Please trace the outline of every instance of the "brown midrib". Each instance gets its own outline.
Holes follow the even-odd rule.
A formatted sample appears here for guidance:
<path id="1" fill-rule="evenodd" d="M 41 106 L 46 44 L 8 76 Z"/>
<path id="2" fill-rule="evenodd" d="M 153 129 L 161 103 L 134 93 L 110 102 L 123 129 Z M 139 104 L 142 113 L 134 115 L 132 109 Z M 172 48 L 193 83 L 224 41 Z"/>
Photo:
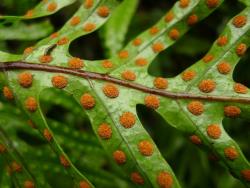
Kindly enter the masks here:
<path id="1" fill-rule="evenodd" d="M 164 97 L 175 99 L 189 99 L 204 100 L 213 101 L 230 102 L 245 103 L 249 103 L 250 105 L 250 98 L 248 97 L 223 96 L 209 95 L 198 95 L 191 93 L 180 92 L 178 93 L 162 90 L 154 88 L 150 88 L 146 86 L 132 82 L 127 81 L 112 77 L 106 74 L 97 73 L 93 72 L 86 71 L 74 69 L 63 67 L 56 66 L 52 66 L 47 64 L 40 64 L 28 63 L 20 61 L 16 61 L 18 62 L 0 62 L 0 71 L 5 71 L 23 69 L 28 70 L 41 71 L 57 73 L 61 73 L 68 74 L 80 77 L 87 79 L 100 80 L 113 83 L 119 85 L 141 91 L 145 93 L 148 93 L 158 95 Z"/>

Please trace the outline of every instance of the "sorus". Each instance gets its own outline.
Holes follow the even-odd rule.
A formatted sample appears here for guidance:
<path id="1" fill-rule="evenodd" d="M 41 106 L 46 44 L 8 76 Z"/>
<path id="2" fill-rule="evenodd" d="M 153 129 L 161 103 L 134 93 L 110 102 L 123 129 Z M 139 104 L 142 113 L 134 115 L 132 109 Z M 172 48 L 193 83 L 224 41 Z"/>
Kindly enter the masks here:
<path id="1" fill-rule="evenodd" d="M 137 38 L 133 40 L 133 44 L 134 46 L 138 46 L 142 44 L 142 40 L 139 38 Z"/>
<path id="2" fill-rule="evenodd" d="M 238 83 L 235 83 L 233 88 L 236 93 L 242 94 L 246 94 L 248 92 L 248 88 L 242 84 Z"/>
<path id="3" fill-rule="evenodd" d="M 82 60 L 79 58 L 74 57 L 70 59 L 68 63 L 68 64 L 70 68 L 79 69 L 83 68 L 84 66 L 83 60 Z"/>
<path id="4" fill-rule="evenodd" d="M 154 86 L 158 89 L 166 89 L 168 87 L 168 83 L 167 79 L 160 77 L 158 77 L 154 79 Z"/>
<path id="5" fill-rule="evenodd" d="M 35 11 L 31 10 L 28 10 L 24 16 L 28 18 L 32 17 L 33 16 L 33 12 Z"/>
<path id="6" fill-rule="evenodd" d="M 94 0 L 85 0 L 84 5 L 85 8 L 88 9 L 92 7 L 94 2 L 92 1 Z"/>
<path id="7" fill-rule="evenodd" d="M 241 173 L 241 175 L 245 180 L 250 182 L 250 169 L 245 169 L 247 170 L 242 170 Z"/>
<path id="8" fill-rule="evenodd" d="M 169 35 L 169 37 L 173 40 L 177 40 L 179 38 L 180 34 L 179 30 L 174 28 L 175 29 L 171 29 L 168 35 Z"/>
<path id="9" fill-rule="evenodd" d="M 189 138 L 192 143 L 196 145 L 200 145 L 202 142 L 200 138 L 196 135 L 191 135 Z"/>
<path id="10" fill-rule="evenodd" d="M 50 55 L 43 55 L 39 57 L 39 61 L 42 63 L 48 63 L 52 61 L 53 59 L 54 58 Z"/>
<path id="11" fill-rule="evenodd" d="M 159 31 L 158 27 L 154 26 L 151 28 L 150 27 L 149 33 L 152 35 L 154 35 L 158 33 Z"/>
<path id="12" fill-rule="evenodd" d="M 170 173 L 163 171 L 164 172 L 160 172 L 157 177 L 157 181 L 158 185 L 162 188 L 171 188 L 173 184 L 173 179 Z"/>
<path id="13" fill-rule="evenodd" d="M 6 152 L 6 149 L 4 145 L 2 144 L 0 144 L 0 154 L 2 154 Z"/>
<path id="14" fill-rule="evenodd" d="M 149 95 L 145 97 L 144 102 L 146 106 L 153 109 L 157 109 L 160 105 L 160 101 L 158 97 L 154 95 Z"/>
<path id="15" fill-rule="evenodd" d="M 97 13 L 100 17 L 105 17 L 109 16 L 110 12 L 109 8 L 106 6 L 102 6 L 98 8 Z"/>
<path id="16" fill-rule="evenodd" d="M 24 73 L 20 73 L 18 76 L 18 81 L 21 86 L 25 88 L 27 88 L 31 86 L 33 81 L 33 77 L 31 73 L 27 72 L 22 72 Z"/>
<path id="17" fill-rule="evenodd" d="M 188 25 L 190 26 L 196 24 L 198 21 L 198 16 L 195 14 L 193 14 L 189 16 L 187 20 Z"/>
<path id="18" fill-rule="evenodd" d="M 52 136 L 52 135 L 48 129 L 44 129 L 43 134 L 44 138 L 49 142 L 51 141 L 53 137 Z"/>
<path id="19" fill-rule="evenodd" d="M 181 8 L 185 8 L 189 5 L 190 1 L 191 0 L 181 0 L 179 1 L 179 5 Z"/>
<path id="20" fill-rule="evenodd" d="M 103 123 L 99 126 L 97 131 L 99 136 L 103 139 L 107 139 L 111 138 L 112 134 L 112 130 L 110 126 L 106 123 Z"/>
<path id="21" fill-rule="evenodd" d="M 171 21 L 172 21 L 174 17 L 174 13 L 171 11 L 169 11 L 166 15 L 164 19 L 166 23 L 167 21 L 167 23 Z"/>
<path id="22" fill-rule="evenodd" d="M 112 62 L 109 60 L 105 60 L 102 62 L 102 66 L 105 68 L 112 68 L 113 66 Z"/>
<path id="23" fill-rule="evenodd" d="M 66 37 L 64 37 L 62 38 L 57 41 L 57 45 L 64 45 L 68 43 L 69 41 L 70 40 Z"/>
<path id="24" fill-rule="evenodd" d="M 83 180 L 84 181 L 80 181 L 79 186 L 79 188 L 90 188 L 90 186 L 88 182 Z"/>
<path id="25" fill-rule="evenodd" d="M 217 45 L 219 46 L 223 46 L 227 44 L 228 40 L 227 36 L 220 36 L 217 40 Z"/>
<path id="26" fill-rule="evenodd" d="M 89 32 L 93 31 L 96 27 L 97 26 L 93 23 L 89 22 L 90 23 L 86 23 L 83 28 L 83 29 L 85 32 Z"/>
<path id="27" fill-rule="evenodd" d="M 204 56 L 202 60 L 203 60 L 203 62 L 207 63 L 213 60 L 214 58 L 214 56 L 210 54 L 208 54 Z"/>
<path id="28" fill-rule="evenodd" d="M 116 86 L 113 84 L 105 84 L 102 89 L 103 93 L 108 97 L 111 98 L 115 98 L 119 96 L 119 91 L 117 87 L 118 86 Z"/>
<path id="29" fill-rule="evenodd" d="M 221 128 L 218 126 L 220 125 L 214 124 L 210 125 L 207 127 L 207 133 L 210 138 L 216 139 L 220 138 L 221 134 Z"/>
<path id="30" fill-rule="evenodd" d="M 237 150 L 233 147 L 228 147 L 224 149 L 224 153 L 227 158 L 231 160 L 236 160 L 234 159 L 238 158 L 238 154 Z"/>
<path id="31" fill-rule="evenodd" d="M 3 94 L 6 99 L 10 100 L 14 99 L 14 97 L 13 93 L 9 87 L 5 86 L 3 88 Z"/>
<path id="32" fill-rule="evenodd" d="M 34 48 L 33 46 L 29 47 L 24 50 L 24 55 L 27 55 L 33 52 Z"/>
<path id="33" fill-rule="evenodd" d="M 139 150 L 142 155 L 147 156 L 151 156 L 153 153 L 154 147 L 153 149 L 153 144 L 150 142 L 146 140 L 139 142 L 138 147 Z"/>
<path id="34" fill-rule="evenodd" d="M 196 72 L 192 70 L 186 70 L 188 71 L 184 71 L 182 74 L 182 79 L 185 81 L 189 81 L 193 79 L 196 75 Z"/>
<path id="35" fill-rule="evenodd" d="M 17 172 L 21 172 L 22 170 L 22 166 L 15 161 L 14 160 L 11 164 L 11 167 L 12 171 Z"/>
<path id="36" fill-rule="evenodd" d="M 220 62 L 217 66 L 217 70 L 222 74 L 228 74 L 231 70 L 231 65 L 225 61 Z"/>
<path id="37" fill-rule="evenodd" d="M 144 180 L 142 176 L 137 172 L 132 172 L 134 173 L 131 173 L 130 177 L 133 182 L 137 184 L 142 185 L 144 184 Z"/>
<path id="38" fill-rule="evenodd" d="M 36 125 L 34 124 L 32 120 L 28 120 L 27 123 L 30 127 L 36 129 Z"/>
<path id="39" fill-rule="evenodd" d="M 35 184 L 30 180 L 26 180 L 24 183 L 24 188 L 35 188 Z"/>
<path id="40" fill-rule="evenodd" d="M 206 0 L 206 4 L 208 7 L 209 8 L 214 8 L 219 4 L 219 0 Z"/>
<path id="41" fill-rule="evenodd" d="M 247 21 L 247 17 L 244 15 L 236 15 L 238 16 L 234 17 L 232 24 L 233 22 L 233 24 L 236 28 L 240 28 L 244 26 L 245 25 Z"/>
<path id="42" fill-rule="evenodd" d="M 189 111 L 190 112 L 195 115 L 197 116 L 202 114 L 204 111 L 204 105 L 199 101 L 192 101 L 188 104 L 187 108 Z"/>
<path id="43" fill-rule="evenodd" d="M 55 75 L 57 76 L 53 76 L 51 80 L 53 86 L 59 89 L 62 89 L 66 87 L 68 83 L 68 82 L 67 78 L 61 75 Z"/>
<path id="44" fill-rule="evenodd" d="M 35 112 L 37 109 L 38 105 L 36 99 L 33 97 L 28 97 L 25 101 L 25 106 L 27 110 L 31 112 Z"/>
<path id="45" fill-rule="evenodd" d="M 136 79 L 136 75 L 133 71 L 127 70 L 125 71 L 123 71 L 121 76 L 122 76 L 123 79 L 130 81 L 134 81 Z"/>
<path id="46" fill-rule="evenodd" d="M 55 32 L 51 34 L 50 37 L 51 38 L 53 39 L 58 37 L 59 36 L 58 32 Z"/>
<path id="47" fill-rule="evenodd" d="M 236 48 L 236 54 L 239 56 L 243 56 L 247 50 L 247 48 L 246 44 L 243 43 L 239 44 Z"/>
<path id="48" fill-rule="evenodd" d="M 158 53 L 164 50 L 164 46 L 161 42 L 157 42 L 152 45 L 152 50 L 156 53 Z"/>
<path id="49" fill-rule="evenodd" d="M 79 16 L 75 16 L 71 18 L 73 19 L 70 20 L 70 24 L 71 26 L 75 26 L 79 24 L 80 22 L 81 21 Z"/>
<path id="50" fill-rule="evenodd" d="M 125 163 L 126 161 L 126 156 L 124 152 L 120 150 L 115 150 L 117 151 L 113 152 L 113 157 L 116 162 L 116 163 L 120 165 Z"/>
<path id="51" fill-rule="evenodd" d="M 69 162 L 64 155 L 60 155 L 60 162 L 65 168 L 70 167 L 70 163 Z"/>
<path id="52" fill-rule="evenodd" d="M 206 79 L 208 80 L 203 80 L 200 82 L 198 88 L 199 86 L 200 91 L 201 91 L 205 93 L 207 93 L 211 92 L 215 89 L 216 85 L 215 81 L 214 81 L 210 79 Z"/>
<path id="53" fill-rule="evenodd" d="M 125 112 L 120 116 L 119 120 L 121 125 L 125 128 L 129 128 L 133 127 L 136 121 L 136 118 L 134 114 L 130 112 Z"/>
<path id="54" fill-rule="evenodd" d="M 144 58 L 139 58 L 135 60 L 135 64 L 138 66 L 144 66 L 148 64 L 148 61 Z"/>
<path id="55" fill-rule="evenodd" d="M 127 50 L 123 50 L 118 53 L 119 58 L 124 59 L 128 58 L 129 54 Z"/>
<path id="56" fill-rule="evenodd" d="M 54 12 L 57 8 L 57 3 L 53 2 L 52 2 L 48 4 L 47 9 L 49 12 Z"/>
<path id="57" fill-rule="evenodd" d="M 94 97 L 88 93 L 86 93 L 82 95 L 80 99 L 80 102 L 83 108 L 88 110 L 93 108 L 94 107 L 96 103 Z"/>
<path id="58" fill-rule="evenodd" d="M 235 118 L 233 117 L 238 117 L 241 113 L 241 109 L 239 107 L 235 106 L 225 106 L 224 108 L 224 112 L 225 116 Z"/>

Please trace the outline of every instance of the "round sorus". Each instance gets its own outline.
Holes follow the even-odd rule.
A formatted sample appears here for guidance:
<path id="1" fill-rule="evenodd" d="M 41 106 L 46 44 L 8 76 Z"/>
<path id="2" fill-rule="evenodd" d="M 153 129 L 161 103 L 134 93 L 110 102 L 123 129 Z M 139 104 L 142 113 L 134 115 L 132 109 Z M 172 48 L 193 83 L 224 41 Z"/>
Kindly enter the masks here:
<path id="1" fill-rule="evenodd" d="M 192 101 L 188 104 L 187 108 L 189 111 L 190 112 L 195 115 L 197 116 L 202 114 L 204 111 L 204 105 L 199 101 Z"/>
<path id="2" fill-rule="evenodd" d="M 125 128 L 129 128 L 133 127 L 136 121 L 136 118 L 134 114 L 130 112 L 125 112 L 120 116 L 119 120 L 121 125 Z"/>
<path id="3" fill-rule="evenodd" d="M 70 40 L 66 37 L 64 37 L 62 38 L 57 41 L 57 45 L 64 45 L 68 43 L 69 41 Z"/>
<path id="4" fill-rule="evenodd" d="M 62 89 L 66 87 L 68 83 L 68 81 L 66 77 L 61 75 L 55 75 L 57 76 L 53 76 L 51 80 L 52 84 L 55 88 Z"/>
<path id="5" fill-rule="evenodd" d="M 70 59 L 68 63 L 68 66 L 71 68 L 76 69 L 80 69 L 84 67 L 84 65 L 83 60 L 82 60 L 79 58 L 74 57 Z"/>
<path id="6" fill-rule="evenodd" d="M 137 184 L 142 185 L 144 184 L 144 180 L 142 176 L 137 172 L 132 172 L 134 173 L 131 173 L 130 177 L 133 182 Z"/>
<path id="7" fill-rule="evenodd" d="M 224 112 L 225 116 L 230 117 L 238 117 L 241 113 L 241 109 L 239 107 L 235 106 L 225 106 L 224 108 Z"/>
<path id="8" fill-rule="evenodd" d="M 144 58 L 139 58 L 135 60 L 135 64 L 138 66 L 144 66 L 148 64 L 148 61 Z"/>
<path id="9" fill-rule="evenodd" d="M 216 139 L 220 138 L 221 134 L 221 127 L 220 129 L 219 125 L 215 124 L 210 125 L 208 126 L 206 131 L 207 131 L 208 136 L 211 138 Z"/>
<path id="10" fill-rule="evenodd" d="M 109 8 L 106 6 L 102 6 L 97 9 L 97 14 L 101 17 L 105 17 L 109 16 L 110 12 Z"/>
<path id="11" fill-rule="evenodd" d="M 80 22 L 81 21 L 79 16 L 75 16 L 71 18 L 73 19 L 70 20 L 70 24 L 71 26 L 75 26 L 79 24 Z"/>
<path id="12" fill-rule="evenodd" d="M 30 180 L 26 180 L 24 183 L 24 188 L 35 188 L 35 184 L 31 181 Z"/>
<path id="13" fill-rule="evenodd" d="M 159 31 L 158 27 L 154 26 L 150 28 L 149 33 L 152 35 L 154 35 L 158 33 Z"/>
<path id="14" fill-rule="evenodd" d="M 102 62 L 102 66 L 105 68 L 112 68 L 113 66 L 112 62 L 109 60 L 105 60 Z"/>
<path id="15" fill-rule="evenodd" d="M 28 10 L 25 14 L 24 16 L 27 18 L 31 18 L 33 15 L 34 11 L 32 10 Z"/>
<path id="16" fill-rule="evenodd" d="M 32 128 L 36 129 L 36 125 L 34 124 L 32 120 L 28 120 L 27 122 L 28 126 L 30 126 Z"/>
<path id="17" fill-rule="evenodd" d="M 90 186 L 88 182 L 86 181 L 80 181 L 79 186 L 79 188 L 90 188 Z"/>
<path id="18" fill-rule="evenodd" d="M 53 59 L 54 58 L 50 55 L 43 55 L 39 57 L 39 61 L 42 63 L 48 63 L 52 61 Z"/>
<path id="19" fill-rule="evenodd" d="M 121 73 L 123 74 L 121 75 L 123 79 L 130 81 L 134 81 L 136 79 L 136 75 L 133 71 L 127 70 Z"/>
<path id="20" fill-rule="evenodd" d="M 166 23 L 167 21 L 167 23 L 171 21 L 172 21 L 174 17 L 174 13 L 171 11 L 169 11 L 166 15 L 164 19 Z"/>
<path id="21" fill-rule="evenodd" d="M 106 123 L 102 123 L 98 128 L 97 133 L 98 131 L 98 136 L 99 134 L 100 138 L 105 139 L 110 139 L 112 135 L 112 130 L 110 126 Z"/>
<path id="22" fill-rule="evenodd" d="M 146 106 L 153 109 L 157 109 L 160 105 L 160 101 L 158 97 L 154 95 L 149 95 L 144 98 L 144 102 Z"/>
<path id="23" fill-rule="evenodd" d="M 247 170 L 242 170 L 241 173 L 241 175 L 245 180 L 250 182 L 250 169 L 245 169 Z"/>
<path id="24" fill-rule="evenodd" d="M 171 188 L 173 184 L 173 179 L 170 173 L 166 172 L 163 171 L 162 173 L 161 171 L 157 177 L 157 182 L 160 187 L 161 188 Z"/>
<path id="25" fill-rule="evenodd" d="M 231 65 L 228 63 L 224 61 L 220 62 L 217 66 L 217 70 L 222 74 L 228 74 L 231 70 Z"/>
<path id="26" fill-rule="evenodd" d="M 232 24 L 233 22 L 233 24 L 236 28 L 240 28 L 244 26 L 245 25 L 247 21 L 247 17 L 244 15 L 236 15 L 238 16 L 234 17 Z"/>
<path id="27" fill-rule="evenodd" d="M 59 36 L 58 32 L 55 32 L 51 34 L 50 37 L 52 39 L 54 39 L 58 37 Z"/>
<path id="28" fill-rule="evenodd" d="M 158 89 L 166 89 L 168 87 L 168 83 L 167 79 L 160 77 L 158 77 L 154 79 L 154 86 Z"/>
<path id="29" fill-rule="evenodd" d="M 115 150 L 117 151 L 113 152 L 113 157 L 116 162 L 116 163 L 120 165 L 125 163 L 126 161 L 126 156 L 124 152 L 120 150 Z"/>
<path id="30" fill-rule="evenodd" d="M 236 54 L 239 56 L 243 56 L 247 50 L 247 48 L 246 44 L 242 43 L 240 43 L 236 48 Z"/>
<path id="31" fill-rule="evenodd" d="M 142 155 L 147 156 L 151 156 L 153 153 L 154 147 L 153 149 L 153 144 L 150 142 L 145 140 L 140 142 L 139 141 L 138 148 L 139 150 Z"/>
<path id="32" fill-rule="evenodd" d="M 238 83 L 235 83 L 233 88 L 236 93 L 242 94 L 246 94 L 248 92 L 248 88 L 242 84 Z"/>
<path id="33" fill-rule="evenodd" d="M 117 87 L 118 86 L 116 86 L 113 84 L 105 84 L 102 89 L 103 93 L 108 97 L 111 98 L 115 98 L 119 96 L 119 91 Z"/>
<path id="34" fill-rule="evenodd" d="M 33 52 L 34 48 L 33 46 L 29 47 L 24 50 L 24 55 L 27 55 Z"/>
<path id="35" fill-rule="evenodd" d="M 119 58 L 124 59 L 128 58 L 129 54 L 127 50 L 123 50 L 118 53 Z"/>
<path id="36" fill-rule="evenodd" d="M 202 143 L 201 139 L 196 135 L 191 135 L 189 138 L 192 143 L 196 145 L 201 145 Z"/>
<path id="37" fill-rule="evenodd" d="M 158 53 L 164 50 L 164 46 L 161 42 L 157 42 L 152 45 L 152 50 L 156 53 Z"/>
<path id="38" fill-rule="evenodd" d="M 208 7 L 209 8 L 214 8 L 218 6 L 219 2 L 219 0 L 206 0 L 206 4 Z"/>
<path id="39" fill-rule="evenodd" d="M 179 38 L 180 34 L 179 30 L 174 28 L 175 29 L 171 29 L 168 35 L 172 40 L 177 40 Z"/>
<path id="40" fill-rule="evenodd" d="M 142 40 L 139 38 L 137 38 L 133 40 L 133 44 L 134 46 L 138 46 L 142 44 Z"/>
<path id="41" fill-rule="evenodd" d="M 184 71 L 181 76 L 184 81 L 189 81 L 193 79 L 196 75 L 196 72 L 192 70 L 186 70 L 188 71 Z"/>
<path id="42" fill-rule="evenodd" d="M 70 167 L 70 163 L 69 162 L 64 155 L 61 155 L 60 158 L 60 162 L 65 168 Z"/>
<path id="43" fill-rule="evenodd" d="M 190 1 L 191 0 L 179 0 L 179 5 L 181 8 L 185 8 L 189 5 Z"/>
<path id="44" fill-rule="evenodd" d="M 44 138 L 49 142 L 51 141 L 53 137 L 52 136 L 52 135 L 48 129 L 46 129 L 48 128 L 44 129 L 43 134 Z"/>
<path id="45" fill-rule="evenodd" d="M 94 3 L 93 0 L 85 0 L 84 5 L 85 8 L 88 9 L 92 7 Z"/>
<path id="46" fill-rule="evenodd" d="M 25 88 L 31 87 L 33 81 L 33 77 L 31 73 L 27 72 L 22 72 L 24 73 L 20 73 L 18 76 L 18 81 L 21 86 Z"/>
<path id="47" fill-rule="evenodd" d="M 37 109 L 38 105 L 36 99 L 33 97 L 28 97 L 25 101 L 25 106 L 27 110 L 31 112 L 35 112 Z"/>
<path id="48" fill-rule="evenodd" d="M 208 158 L 211 162 L 212 161 L 216 162 L 220 160 L 218 156 L 216 154 L 212 153 L 211 152 L 208 156 Z"/>
<path id="49" fill-rule="evenodd" d="M 11 167 L 12 171 L 17 172 L 21 172 L 22 170 L 22 166 L 15 161 L 14 160 L 11 164 Z"/>
<path id="50" fill-rule="evenodd" d="M 57 8 L 57 3 L 53 2 L 52 2 L 48 4 L 47 9 L 49 12 L 54 12 Z"/>
<path id="51" fill-rule="evenodd" d="M 228 147 L 224 149 L 224 153 L 227 158 L 231 160 L 236 160 L 234 159 L 238 158 L 238 154 L 237 150 L 233 147 Z"/>
<path id="52" fill-rule="evenodd" d="M 14 97 L 13 93 L 9 87 L 5 86 L 3 88 L 3 94 L 6 99 L 10 100 L 14 99 Z"/>
<path id="53" fill-rule="evenodd" d="M 193 14 L 189 16 L 187 20 L 188 25 L 190 26 L 196 24 L 198 21 L 198 16 L 195 14 Z"/>
<path id="54" fill-rule="evenodd" d="M 93 23 L 89 22 L 90 23 L 86 23 L 83 28 L 83 29 L 85 32 L 89 32 L 93 31 L 96 27 L 97 26 Z"/>
<path id="55" fill-rule="evenodd" d="M 213 91 L 215 89 L 216 85 L 215 81 L 211 80 L 212 79 L 206 79 L 208 80 L 203 80 L 200 82 L 198 88 L 199 86 L 199 90 L 205 93 L 209 93 Z"/>
<path id="56" fill-rule="evenodd" d="M 203 62 L 207 63 L 213 60 L 214 58 L 214 56 L 210 54 L 205 55 L 202 59 L 203 61 Z"/>
<path id="57" fill-rule="evenodd" d="M 0 154 L 2 154 L 6 152 L 6 147 L 2 144 L 0 144 Z"/>
<path id="58" fill-rule="evenodd" d="M 88 93 L 86 93 L 82 95 L 80 99 L 80 102 L 83 108 L 88 110 L 93 108 L 94 107 L 96 103 L 94 97 Z"/>
<path id="59" fill-rule="evenodd" d="M 228 40 L 227 36 L 220 36 L 217 40 L 217 45 L 220 46 L 225 46 L 227 44 Z"/>

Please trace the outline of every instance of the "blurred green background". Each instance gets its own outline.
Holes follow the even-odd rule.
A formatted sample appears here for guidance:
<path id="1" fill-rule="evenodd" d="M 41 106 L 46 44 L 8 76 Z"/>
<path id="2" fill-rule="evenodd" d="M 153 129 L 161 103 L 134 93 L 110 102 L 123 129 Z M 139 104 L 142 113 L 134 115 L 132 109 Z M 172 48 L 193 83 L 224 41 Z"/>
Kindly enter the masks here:
<path id="1" fill-rule="evenodd" d="M 163 155 L 170 164 L 184 187 L 191 188 L 239 188 L 244 187 L 240 182 L 232 177 L 227 170 L 220 166 L 217 162 L 208 160 L 208 154 L 200 150 L 191 144 L 186 137 L 164 122 L 163 120 L 157 113 L 142 106 L 138 106 L 137 109 L 139 116 L 145 127 L 149 132 L 161 151 Z M 207 18 L 196 25 L 173 46 L 160 54 L 154 61 L 148 72 L 153 76 L 173 77 L 180 73 L 205 55 L 205 54 L 224 28 L 229 19 L 242 10 L 244 5 L 235 0 L 228 0 L 219 8 Z M 29 24 L 29 29 L 25 31 L 20 23 L 0 23 L 0 50 L 15 53 L 22 53 L 25 48 L 34 44 L 41 38 L 47 36 L 54 31 L 58 30 L 71 16 L 78 9 L 79 3 L 74 4 L 61 10 L 57 13 L 47 18 L 41 18 L 30 21 L 26 21 L 21 24 Z M 144 30 L 150 27 L 166 13 L 176 1 L 174 0 L 140 0 L 137 10 L 129 27 L 124 45 Z M 43 110 L 48 118 L 70 125 L 77 129 L 82 130 L 90 135 L 94 135 L 86 115 L 79 116 L 79 111 L 75 110 L 73 111 L 61 104 L 61 102 L 51 102 L 49 98 L 55 96 L 56 92 L 52 91 L 45 97 L 43 97 Z M 91 60 L 108 58 L 107 51 L 104 46 L 102 38 L 102 34 L 103 30 L 101 29 L 89 35 L 79 38 L 71 43 L 70 50 L 71 55 Z M 226 130 L 239 144 L 247 158 L 250 159 L 250 116 L 249 119 L 224 119 L 224 125 Z M 23 15 L 29 9 L 35 6 L 40 1 L 36 0 L 1 0 L 0 7 L 0 14 L 19 15 Z M 250 54 L 248 50 L 247 54 L 238 64 L 234 73 L 234 78 L 236 82 L 243 83 L 250 88 Z M 27 31 L 30 36 L 31 34 L 30 26 L 39 23 L 46 25 L 38 24 L 33 31 L 41 31 L 32 37 L 34 38 L 27 38 Z M 113 173 L 112 169 L 105 163 L 101 166 L 104 170 Z M 15 32 L 23 32 L 22 41 L 16 39 Z M 20 134 L 20 139 L 26 139 L 29 144 L 29 136 Z M 62 94 L 70 104 L 75 104 L 66 95 Z M 51 178 L 51 185 L 56 180 Z M 68 187 L 65 184 L 60 187 Z"/>

